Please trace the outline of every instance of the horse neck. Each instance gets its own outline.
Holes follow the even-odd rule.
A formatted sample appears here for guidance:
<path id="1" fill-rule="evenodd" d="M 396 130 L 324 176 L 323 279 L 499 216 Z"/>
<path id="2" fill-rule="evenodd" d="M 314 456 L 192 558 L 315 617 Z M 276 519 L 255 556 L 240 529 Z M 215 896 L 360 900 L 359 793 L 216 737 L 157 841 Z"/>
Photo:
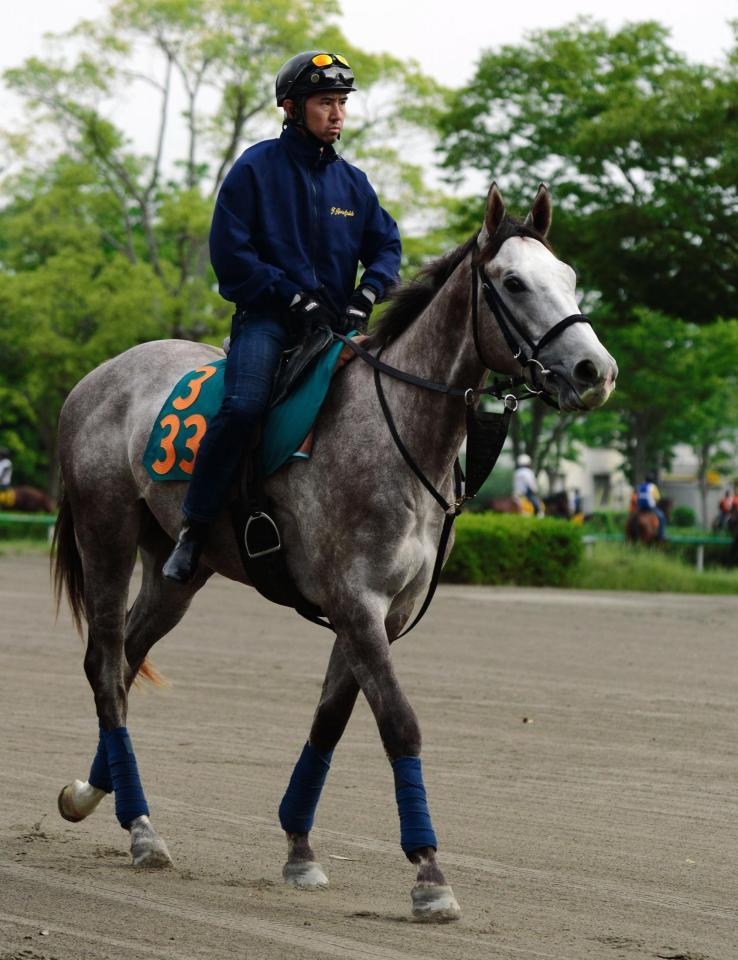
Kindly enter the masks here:
<path id="1" fill-rule="evenodd" d="M 456 269 L 428 306 L 397 339 L 388 346 L 381 358 L 388 363 L 422 378 L 464 388 L 481 386 L 486 372 L 475 347 L 471 321 L 471 284 L 470 261 L 468 257 Z M 466 407 L 463 399 L 449 397 L 383 377 L 382 382 L 401 436 L 431 478 L 438 482 L 449 474 L 466 432 Z"/>

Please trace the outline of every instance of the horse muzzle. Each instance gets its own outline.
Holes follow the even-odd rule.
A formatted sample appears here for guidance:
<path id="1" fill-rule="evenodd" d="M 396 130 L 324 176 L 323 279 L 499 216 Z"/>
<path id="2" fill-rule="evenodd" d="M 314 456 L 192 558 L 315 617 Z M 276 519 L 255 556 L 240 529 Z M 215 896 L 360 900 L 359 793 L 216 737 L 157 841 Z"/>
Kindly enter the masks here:
<path id="1" fill-rule="evenodd" d="M 546 388 L 556 396 L 560 409 L 564 412 L 593 410 L 604 405 L 615 387 L 618 371 L 617 365 L 613 358 L 608 354 L 602 357 L 588 357 L 580 360 L 572 367 L 555 364 L 549 367 L 550 372 L 546 380 Z"/>

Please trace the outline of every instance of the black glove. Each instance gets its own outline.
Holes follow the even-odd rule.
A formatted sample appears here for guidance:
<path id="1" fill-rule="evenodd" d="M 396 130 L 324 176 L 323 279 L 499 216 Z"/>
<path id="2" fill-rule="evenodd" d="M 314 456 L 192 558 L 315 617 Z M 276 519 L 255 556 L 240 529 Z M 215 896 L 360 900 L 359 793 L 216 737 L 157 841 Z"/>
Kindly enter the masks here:
<path id="1" fill-rule="evenodd" d="M 362 333 L 367 332 L 368 322 L 374 305 L 375 293 L 368 286 L 356 288 L 350 299 L 343 316 L 342 327 L 345 332 L 355 329 Z"/>
<path id="2" fill-rule="evenodd" d="M 313 293 L 302 291 L 292 301 L 289 308 L 302 324 L 304 336 L 309 336 L 317 327 L 324 326 L 331 327 L 335 318 L 334 312 Z"/>

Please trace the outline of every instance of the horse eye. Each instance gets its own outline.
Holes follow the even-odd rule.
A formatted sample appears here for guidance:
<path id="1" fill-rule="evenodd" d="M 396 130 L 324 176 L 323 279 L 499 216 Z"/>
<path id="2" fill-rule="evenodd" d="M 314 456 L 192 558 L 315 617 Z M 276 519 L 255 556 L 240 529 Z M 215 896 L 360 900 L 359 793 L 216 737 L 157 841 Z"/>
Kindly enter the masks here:
<path id="1" fill-rule="evenodd" d="M 504 285 L 507 290 L 513 293 L 519 293 L 525 291 L 526 288 L 523 282 L 518 278 L 514 276 L 509 276 L 504 281 Z"/>

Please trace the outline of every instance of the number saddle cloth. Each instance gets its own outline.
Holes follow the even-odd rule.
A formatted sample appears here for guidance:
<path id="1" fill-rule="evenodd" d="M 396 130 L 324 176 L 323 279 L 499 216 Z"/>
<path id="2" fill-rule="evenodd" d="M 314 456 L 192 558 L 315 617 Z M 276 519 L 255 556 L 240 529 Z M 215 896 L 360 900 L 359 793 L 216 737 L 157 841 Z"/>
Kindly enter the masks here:
<path id="1" fill-rule="evenodd" d="M 312 428 L 327 394 L 333 374 L 356 355 L 350 349 L 329 336 L 323 338 L 322 352 L 307 365 L 301 364 L 301 355 L 296 355 L 279 369 L 272 396 L 272 404 L 262 425 L 260 442 L 254 453 L 254 472 L 262 481 L 287 462 L 309 458 L 313 439 Z M 155 420 L 142 461 L 149 475 L 156 481 L 188 481 L 192 475 L 200 443 L 210 420 L 218 411 L 224 396 L 225 358 L 203 365 L 188 373 L 177 382 Z"/>

